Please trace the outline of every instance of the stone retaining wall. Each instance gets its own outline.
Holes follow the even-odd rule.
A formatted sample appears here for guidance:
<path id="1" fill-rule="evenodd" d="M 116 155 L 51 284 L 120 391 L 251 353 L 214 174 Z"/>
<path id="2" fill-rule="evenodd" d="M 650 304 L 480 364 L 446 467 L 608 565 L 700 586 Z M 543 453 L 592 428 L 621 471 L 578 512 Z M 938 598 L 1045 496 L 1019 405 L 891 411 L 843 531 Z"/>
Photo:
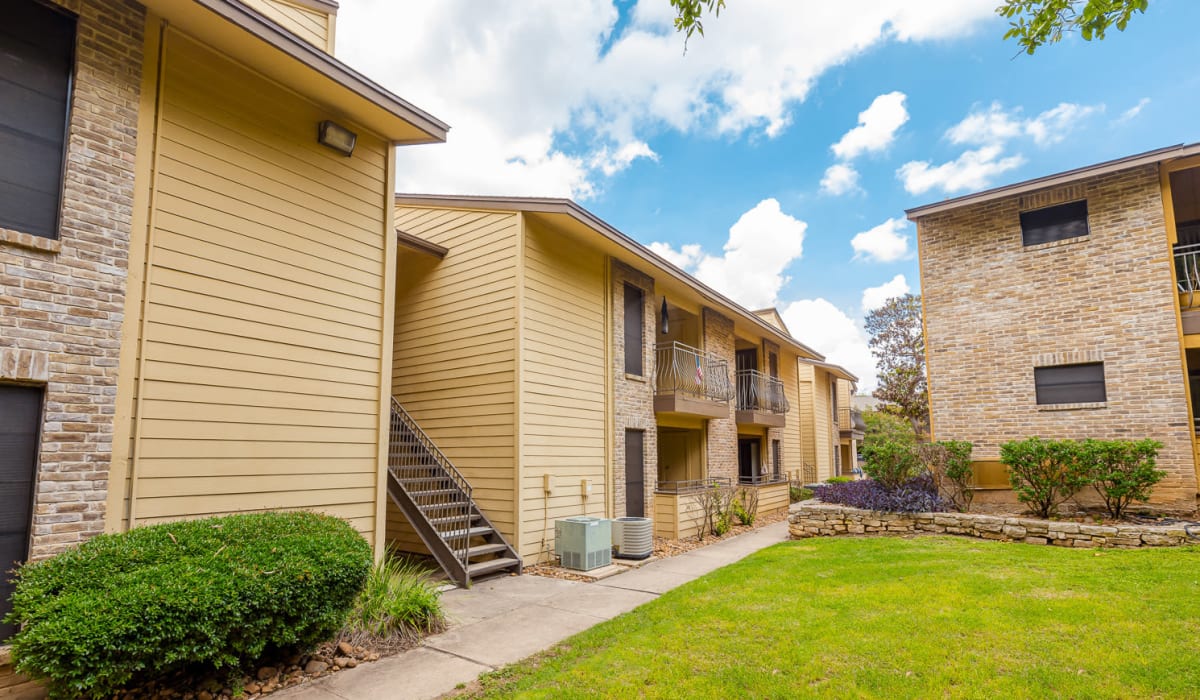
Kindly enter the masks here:
<path id="1" fill-rule="evenodd" d="M 813 501 L 803 503 L 789 518 L 789 532 L 792 540 L 819 536 L 864 535 L 947 534 L 998 540 L 1081 548 L 1104 547 L 1132 548 L 1151 546 L 1174 546 L 1198 542 L 1190 538 L 1182 525 L 1157 526 L 1126 524 L 1114 526 L 966 513 L 880 513 Z"/>

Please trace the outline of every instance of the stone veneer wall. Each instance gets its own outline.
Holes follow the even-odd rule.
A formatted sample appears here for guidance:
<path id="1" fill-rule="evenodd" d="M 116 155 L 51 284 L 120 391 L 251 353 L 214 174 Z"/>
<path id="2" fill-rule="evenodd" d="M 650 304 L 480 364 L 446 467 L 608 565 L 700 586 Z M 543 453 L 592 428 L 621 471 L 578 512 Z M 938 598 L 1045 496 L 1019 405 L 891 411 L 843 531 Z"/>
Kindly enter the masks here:
<path id="1" fill-rule="evenodd" d="M 707 426 L 706 477 L 728 477 L 736 484 L 738 476 L 737 447 L 737 428 L 734 416 L 736 401 L 730 400 L 727 417 L 709 419 Z M 732 320 L 707 307 L 702 312 L 703 350 L 717 358 L 727 360 L 730 386 L 734 386 L 735 354 L 734 324 Z"/>
<path id="2" fill-rule="evenodd" d="M 654 371 L 655 365 L 656 315 L 653 279 L 613 258 L 611 262 L 612 323 L 611 334 L 613 346 L 612 360 L 614 408 L 613 495 L 614 518 L 626 515 L 625 466 L 625 429 L 643 430 L 645 509 L 646 517 L 653 517 L 653 496 L 657 481 L 657 426 L 653 403 L 655 387 Z M 644 292 L 643 361 L 643 376 L 639 377 L 625 374 L 624 317 L 624 287 L 626 283 L 639 288 Z"/>
<path id="3" fill-rule="evenodd" d="M 986 539 L 1080 548 L 1106 547 L 1129 548 L 1148 546 L 1172 546 L 1198 542 L 1189 537 L 1183 526 L 1120 525 L 1116 526 L 1095 525 L 1017 517 L 1007 517 L 965 513 L 878 513 L 839 505 L 805 501 L 789 518 L 789 533 L 792 540 L 819 536 L 943 534 L 967 536 Z"/>
<path id="4" fill-rule="evenodd" d="M 0 230 L 0 381 L 42 385 L 46 388 L 30 557 L 42 559 L 103 531 L 112 442 L 120 331 L 123 322 L 134 185 L 134 168 L 143 48 L 144 7 L 124 0 L 63 0 L 60 4 L 79 15 L 76 55 L 59 240 L 52 240 L 17 231 Z"/>
<path id="5" fill-rule="evenodd" d="M 1177 305 L 1157 167 L 1152 165 L 1093 177 L 1074 184 L 921 217 L 918 224 L 933 430 L 937 439 L 972 441 L 976 460 L 998 460 L 1000 444 L 1025 437 L 1131 439 L 1152 438 L 1164 444 L 1158 462 L 1168 475 L 1156 488 L 1151 503 L 1164 510 L 1193 511 L 1197 487 L 1176 313 Z M 1103 360 L 1108 401 L 1089 405 L 1037 406 L 1033 369 L 1038 366 Z M 1019 212 L 1083 198 L 1088 202 L 1090 232 L 1087 236 L 1028 247 L 1022 245 Z"/>

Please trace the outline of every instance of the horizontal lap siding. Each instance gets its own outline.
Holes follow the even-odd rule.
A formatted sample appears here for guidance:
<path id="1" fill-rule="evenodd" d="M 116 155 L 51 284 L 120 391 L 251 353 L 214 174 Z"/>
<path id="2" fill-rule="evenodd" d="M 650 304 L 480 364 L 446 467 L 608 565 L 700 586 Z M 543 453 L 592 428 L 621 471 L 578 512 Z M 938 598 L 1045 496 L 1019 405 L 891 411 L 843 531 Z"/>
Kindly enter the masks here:
<path id="1" fill-rule="evenodd" d="M 301 38 L 323 50 L 329 50 L 329 15 L 320 11 L 301 7 L 279 0 L 243 0 L 246 4 Z"/>
<path id="2" fill-rule="evenodd" d="M 527 228 L 525 241 L 523 338 L 521 378 L 522 506 L 523 529 L 521 553 L 529 562 L 552 550 L 555 519 L 581 515 L 604 517 L 606 500 L 605 299 L 605 259 L 600 253 L 563 240 L 558 233 L 533 225 Z M 593 493 L 583 498 L 582 480 L 591 480 Z M 543 475 L 552 474 L 552 491 L 545 494 Z"/>
<path id="3" fill-rule="evenodd" d="M 178 34 L 167 33 L 148 284 L 140 341 L 140 414 L 136 416 L 136 517 L 139 524 L 189 517 L 268 509 L 315 509 L 348 519 L 369 539 L 373 536 L 382 337 L 382 306 L 387 145 L 361 131 L 353 158 L 345 158 L 315 143 L 315 124 L 329 114 Z"/>
<path id="4" fill-rule="evenodd" d="M 401 252 L 398 270 L 392 377 L 392 392 L 471 484 L 477 504 L 506 537 L 513 538 L 515 443 L 515 323 L 518 216 L 514 214 L 399 207 L 396 212 L 396 228 L 450 249 L 444 260 L 438 262 L 423 254 Z M 388 503 L 388 540 L 402 549 L 421 551 L 419 543 L 397 508 Z"/>
<path id="5" fill-rule="evenodd" d="M 780 360 L 780 380 L 783 385 L 785 397 L 789 406 L 785 425 L 782 432 L 783 468 L 785 472 L 802 469 L 804 458 L 802 450 L 802 414 L 798 383 L 797 362 L 796 357 L 785 353 Z"/>

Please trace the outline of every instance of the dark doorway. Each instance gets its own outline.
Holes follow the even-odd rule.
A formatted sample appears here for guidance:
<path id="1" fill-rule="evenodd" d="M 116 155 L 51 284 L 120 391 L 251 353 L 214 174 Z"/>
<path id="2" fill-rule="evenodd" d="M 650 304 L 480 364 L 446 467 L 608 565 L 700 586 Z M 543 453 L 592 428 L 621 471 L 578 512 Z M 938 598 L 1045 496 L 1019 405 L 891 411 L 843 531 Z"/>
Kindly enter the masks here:
<path id="1" fill-rule="evenodd" d="M 759 467 L 761 460 L 761 439 L 757 437 L 747 438 L 738 438 L 738 454 L 739 480 L 745 483 L 752 483 L 758 475 Z"/>
<path id="2" fill-rule="evenodd" d="M 9 612 L 13 587 L 9 582 L 9 571 L 27 559 L 30 531 L 32 503 L 37 457 L 42 395 L 42 388 L 0 385 L 0 619 Z M 13 626 L 0 624 L 0 644 L 17 631 Z"/>
<path id="3" fill-rule="evenodd" d="M 736 351 L 735 361 L 737 371 L 746 370 L 758 370 L 758 354 L 756 349 L 751 348 L 749 349 L 740 349 Z"/>
<path id="4" fill-rule="evenodd" d="M 626 517 L 645 517 L 645 509 L 644 432 L 640 430 L 626 429 L 625 434 L 625 513 Z"/>

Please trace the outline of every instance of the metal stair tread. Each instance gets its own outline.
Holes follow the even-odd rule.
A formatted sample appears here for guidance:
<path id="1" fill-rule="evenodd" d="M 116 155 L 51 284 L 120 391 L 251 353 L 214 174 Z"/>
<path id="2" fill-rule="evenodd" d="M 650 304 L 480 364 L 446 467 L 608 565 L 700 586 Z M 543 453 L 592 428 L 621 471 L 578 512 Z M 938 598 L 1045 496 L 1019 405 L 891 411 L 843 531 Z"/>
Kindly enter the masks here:
<path id="1" fill-rule="evenodd" d="M 482 545 L 472 546 L 467 551 L 467 558 L 508 551 L 510 546 L 504 543 L 490 543 Z"/>
<path id="2" fill-rule="evenodd" d="M 520 566 L 520 560 L 515 558 L 506 557 L 468 564 L 468 574 L 473 578 L 484 574 Z"/>
<path id="3" fill-rule="evenodd" d="M 469 529 L 466 533 L 469 537 L 482 536 L 496 531 L 492 527 L 486 526 L 477 526 Z M 463 536 L 464 532 L 462 529 L 447 531 L 438 531 L 442 538 L 451 538 Z"/>
<path id="4" fill-rule="evenodd" d="M 460 515 L 451 516 L 431 517 L 428 521 L 436 526 L 441 524 L 452 523 L 460 523 L 465 519 Z M 469 522 L 475 522 L 482 519 L 480 515 L 472 513 L 469 517 Z"/>

